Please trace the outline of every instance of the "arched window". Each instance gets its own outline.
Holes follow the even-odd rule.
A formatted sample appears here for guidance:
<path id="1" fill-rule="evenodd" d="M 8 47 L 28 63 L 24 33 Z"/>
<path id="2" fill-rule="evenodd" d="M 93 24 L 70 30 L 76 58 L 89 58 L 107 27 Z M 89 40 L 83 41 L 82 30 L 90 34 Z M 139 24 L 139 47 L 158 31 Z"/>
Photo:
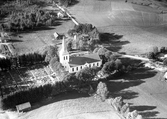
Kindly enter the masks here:
<path id="1" fill-rule="evenodd" d="M 74 72 L 74 68 L 72 68 L 73 73 Z"/>
<path id="2" fill-rule="evenodd" d="M 77 72 L 78 71 L 78 67 L 76 67 Z"/>

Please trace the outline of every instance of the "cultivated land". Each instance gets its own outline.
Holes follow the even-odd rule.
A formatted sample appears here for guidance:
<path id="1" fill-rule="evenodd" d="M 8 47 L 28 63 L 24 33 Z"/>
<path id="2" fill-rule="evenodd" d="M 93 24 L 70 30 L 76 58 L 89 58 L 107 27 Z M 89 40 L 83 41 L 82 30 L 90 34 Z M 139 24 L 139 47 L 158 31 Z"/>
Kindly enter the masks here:
<path id="1" fill-rule="evenodd" d="M 69 9 L 70 12 L 79 22 L 84 23 L 90 23 L 96 26 L 100 32 L 103 32 L 114 33 L 117 35 L 123 35 L 123 37 L 121 38 L 119 43 L 113 41 L 112 45 L 115 49 L 115 51 L 125 52 L 129 54 L 140 54 L 150 50 L 150 47 L 155 46 L 164 46 L 167 42 L 166 37 L 167 39 L 166 28 L 166 14 L 160 14 L 158 10 L 144 6 L 137 5 L 128 3 L 126 3 L 122 0 L 117 1 L 113 0 L 107 0 L 103 1 L 95 0 L 80 0 L 78 4 L 70 8 Z"/>

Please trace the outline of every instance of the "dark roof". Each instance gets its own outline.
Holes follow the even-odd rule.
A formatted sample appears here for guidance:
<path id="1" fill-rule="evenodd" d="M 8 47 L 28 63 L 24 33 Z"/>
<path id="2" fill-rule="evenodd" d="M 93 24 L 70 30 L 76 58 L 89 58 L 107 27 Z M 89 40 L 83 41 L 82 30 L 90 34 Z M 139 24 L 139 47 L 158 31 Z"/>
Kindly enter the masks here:
<path id="1" fill-rule="evenodd" d="M 70 59 L 69 63 L 70 67 L 73 67 L 83 65 L 86 63 L 90 63 L 97 62 L 101 60 L 98 54 L 94 53 L 90 54 L 88 54 L 80 56 L 73 57 L 75 56 L 70 57 Z"/>

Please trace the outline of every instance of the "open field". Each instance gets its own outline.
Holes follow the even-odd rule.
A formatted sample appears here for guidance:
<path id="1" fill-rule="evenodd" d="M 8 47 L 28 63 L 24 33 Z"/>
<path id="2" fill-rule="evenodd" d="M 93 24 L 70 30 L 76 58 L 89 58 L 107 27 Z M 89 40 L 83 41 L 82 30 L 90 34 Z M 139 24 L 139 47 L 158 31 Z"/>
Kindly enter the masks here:
<path id="1" fill-rule="evenodd" d="M 144 53 L 147 51 L 149 51 L 152 46 L 159 46 L 157 47 L 163 46 L 167 43 L 167 39 L 166 41 L 167 36 L 166 31 L 167 27 L 166 14 L 160 14 L 156 9 L 145 7 L 147 6 L 133 5 L 135 4 L 126 3 L 122 0 L 117 1 L 113 0 L 108 0 L 102 1 L 92 0 L 86 1 L 88 0 L 80 0 L 80 2 L 74 6 L 70 8 L 69 9 L 70 13 L 81 23 L 90 23 L 96 26 L 100 32 L 109 33 L 114 33 L 118 35 L 123 35 L 123 36 L 120 40 L 120 44 L 115 44 L 112 42 L 113 45 L 110 47 L 115 46 L 115 51 L 125 52 L 131 54 L 139 54 Z"/>
<path id="2" fill-rule="evenodd" d="M 69 94 L 56 96 L 56 97 L 52 99 L 48 99 L 48 103 L 46 100 L 38 105 L 40 105 L 42 104 L 43 106 L 37 108 L 20 117 L 19 119 L 39 119 L 37 118 L 43 119 L 47 119 L 45 118 L 52 119 L 120 119 L 120 118 L 108 104 L 92 97 L 86 97 L 88 96 L 84 94 L 70 93 Z M 32 107 L 35 108 L 35 107 L 36 106 Z"/>
<path id="3" fill-rule="evenodd" d="M 46 46 L 53 45 L 52 38 L 53 40 L 53 33 L 55 33 L 56 32 L 61 34 L 67 32 L 74 24 L 73 25 L 72 21 L 67 21 L 59 20 L 61 21 L 57 21 L 57 26 L 53 26 L 48 28 L 43 28 L 34 30 L 21 33 L 19 33 L 17 37 L 16 35 L 14 38 L 15 39 L 10 41 L 14 43 L 13 44 L 16 48 L 16 52 L 19 54 L 25 54 L 35 52 L 39 52 L 37 51 L 41 52 Z M 58 40 L 57 42 L 59 42 Z"/>
<path id="4" fill-rule="evenodd" d="M 125 101 L 131 103 L 132 110 L 136 109 L 137 110 L 138 110 L 140 114 L 144 117 L 149 119 L 154 118 L 156 118 L 167 119 L 167 112 L 166 114 L 167 106 L 166 98 L 167 96 L 167 82 L 159 80 L 161 75 L 158 71 L 158 73 L 152 72 L 145 72 L 140 70 L 132 72 L 132 76 L 134 74 L 133 78 L 136 79 L 140 79 L 145 82 L 140 85 L 136 86 L 132 86 L 123 90 L 122 89 L 123 94 L 127 92 L 130 92 L 135 91 L 136 95 L 137 93 L 136 97 L 132 98 L 125 98 Z M 126 97 L 126 95 L 123 96 Z"/>

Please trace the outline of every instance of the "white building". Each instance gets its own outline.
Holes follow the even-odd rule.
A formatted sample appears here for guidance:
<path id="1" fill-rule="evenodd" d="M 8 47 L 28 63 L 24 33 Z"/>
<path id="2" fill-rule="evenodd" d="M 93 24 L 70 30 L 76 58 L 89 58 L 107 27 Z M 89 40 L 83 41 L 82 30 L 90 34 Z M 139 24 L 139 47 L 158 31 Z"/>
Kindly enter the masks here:
<path id="1" fill-rule="evenodd" d="M 70 73 L 72 73 L 77 72 L 86 67 L 100 67 L 102 63 L 102 61 L 97 53 L 81 52 L 74 53 L 70 53 L 67 51 L 66 42 L 65 44 L 65 39 L 63 38 L 62 42 L 62 46 L 60 51 L 59 52 L 60 63 L 63 65 L 67 72 L 68 71 Z"/>

